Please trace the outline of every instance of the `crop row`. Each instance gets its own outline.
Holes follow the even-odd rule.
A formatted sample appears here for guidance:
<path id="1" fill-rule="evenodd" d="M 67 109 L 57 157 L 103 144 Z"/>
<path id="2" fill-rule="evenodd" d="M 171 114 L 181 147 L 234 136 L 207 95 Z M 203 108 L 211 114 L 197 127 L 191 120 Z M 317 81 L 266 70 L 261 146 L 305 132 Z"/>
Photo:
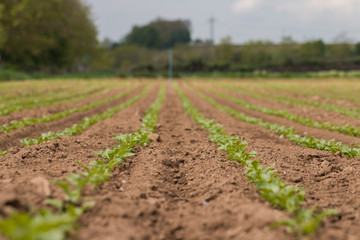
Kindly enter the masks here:
<path id="1" fill-rule="evenodd" d="M 303 124 L 303 125 L 320 129 L 326 129 L 332 131 L 336 131 L 344 134 L 353 136 L 360 137 L 360 129 L 352 125 L 336 125 L 331 123 L 315 121 L 310 118 L 307 118 L 296 115 L 286 110 L 281 110 L 263 107 L 251 104 L 247 101 L 237 98 L 231 96 L 222 92 L 216 91 L 210 88 L 206 88 L 206 90 L 215 93 L 219 96 L 226 99 L 236 103 L 248 109 L 257 111 L 263 113 L 280 117 L 296 122 Z"/>
<path id="2" fill-rule="evenodd" d="M 355 147 L 355 145 L 349 146 L 340 142 L 335 142 L 334 138 L 333 140 L 318 139 L 312 136 L 307 135 L 305 136 L 301 136 L 292 128 L 284 126 L 279 124 L 266 122 L 261 119 L 252 117 L 228 107 L 222 105 L 218 103 L 212 98 L 200 92 L 196 92 L 198 95 L 207 101 L 213 106 L 228 114 L 237 118 L 245 122 L 252 124 L 256 124 L 263 127 L 275 132 L 280 135 L 287 138 L 292 141 L 302 146 L 335 153 L 339 152 L 344 155 L 350 158 L 359 157 L 360 155 L 360 146 Z"/>
<path id="3" fill-rule="evenodd" d="M 37 144 L 51 140 L 57 139 L 62 136 L 74 136 L 83 131 L 94 124 L 102 120 L 110 118 L 114 115 L 119 111 L 133 104 L 143 97 L 149 90 L 151 86 L 149 85 L 144 88 L 142 92 L 132 98 L 121 104 L 115 107 L 111 108 L 100 114 L 97 114 L 91 117 L 85 117 L 79 124 L 75 124 L 71 127 L 59 132 L 51 132 L 44 133 L 38 138 L 25 138 L 21 140 L 22 146 Z"/>
<path id="4" fill-rule="evenodd" d="M 9 89 L 9 92 L 3 96 L 2 100 L 12 100 L 14 97 L 16 100 L 20 100 L 30 98 L 46 97 L 49 98 L 57 94 L 64 94 L 69 93 L 69 94 L 77 92 L 80 90 L 94 86 L 100 86 L 99 82 L 95 82 L 95 84 L 87 84 L 82 83 L 82 84 L 75 82 L 66 82 L 63 81 L 59 82 L 53 82 L 54 85 L 43 82 L 44 86 L 39 85 L 41 84 L 34 83 L 34 85 L 29 86 L 29 84 L 26 86 L 30 89 L 27 92 L 24 88 L 26 84 L 18 83 L 16 87 L 13 90 Z"/>
<path id="5" fill-rule="evenodd" d="M 69 89 L 82 87 L 89 85 L 89 81 L 69 81 L 59 80 L 47 81 L 31 80 L 33 81 L 9 82 L 2 82 L 1 84 L 2 88 L 0 88 L 0 98 L 1 102 L 14 99 L 14 97 L 27 98 L 46 95 L 50 95 L 56 93 L 60 91 L 66 91 Z"/>
<path id="6" fill-rule="evenodd" d="M 114 96 L 112 96 L 108 98 L 100 100 L 78 107 L 76 107 L 62 111 L 52 115 L 46 116 L 44 116 L 40 118 L 24 118 L 18 121 L 14 120 L 10 122 L 10 125 L 5 124 L 2 126 L 0 126 L 0 133 L 5 132 L 7 133 L 13 130 L 22 128 L 31 125 L 50 122 L 70 115 L 77 112 L 86 111 L 92 109 L 96 107 L 117 99 L 127 94 L 133 90 L 138 86 L 136 85 L 135 85 L 120 93 Z"/>
<path id="7" fill-rule="evenodd" d="M 303 80 L 297 81 L 293 79 L 291 81 L 285 80 L 281 81 L 263 81 L 258 82 L 257 86 L 262 89 L 267 90 L 274 90 L 279 92 L 279 93 L 283 92 L 292 93 L 300 96 L 307 97 L 319 96 L 324 99 L 337 100 L 345 100 L 359 104 L 360 100 L 358 96 L 354 95 L 354 93 L 358 93 L 360 89 L 358 84 L 356 84 L 357 80 L 353 80 L 347 81 L 343 79 L 341 81 L 337 80 L 332 81 L 328 79 L 313 81 L 305 81 Z"/>
<path id="8" fill-rule="evenodd" d="M 181 99 L 183 107 L 188 114 L 203 128 L 209 131 L 210 135 L 210 141 L 216 143 L 219 149 L 228 153 L 228 157 L 230 161 L 234 161 L 245 166 L 246 175 L 256 187 L 262 197 L 278 208 L 294 214 L 292 218 L 275 223 L 276 226 L 285 225 L 289 231 L 293 232 L 297 235 L 308 235 L 315 231 L 317 227 L 324 217 L 338 213 L 334 210 L 325 210 L 316 214 L 314 209 L 306 209 L 302 207 L 304 203 L 305 190 L 295 186 L 288 185 L 281 180 L 274 168 L 274 163 L 271 167 L 266 167 L 260 164 L 261 160 L 255 159 L 257 153 L 254 151 L 247 152 L 248 142 L 243 140 L 241 136 L 232 136 L 224 132 L 221 125 L 216 123 L 212 120 L 206 118 L 193 106 L 189 98 L 181 91 L 179 87 L 175 87 L 176 90 Z"/>
<path id="9" fill-rule="evenodd" d="M 16 213 L 4 220 L 0 222 L 0 231 L 11 240 L 25 239 L 29 240 L 42 239 L 50 239 L 59 240 L 64 239 L 69 232 L 75 228 L 77 219 L 90 207 L 94 206 L 95 202 L 91 201 L 85 201 L 82 197 L 82 190 L 86 184 L 90 184 L 96 186 L 106 181 L 108 181 L 112 174 L 112 170 L 123 163 L 126 158 L 134 155 L 133 150 L 136 145 L 147 145 L 150 141 L 148 135 L 155 131 L 154 128 L 157 122 L 158 114 L 165 97 L 165 87 L 162 85 L 157 98 L 147 111 L 143 119 L 142 128 L 133 133 L 124 134 L 114 137 L 120 144 L 111 149 L 107 149 L 96 154 L 102 158 L 92 161 L 89 166 L 79 163 L 84 169 L 84 171 L 69 175 L 61 180 L 53 182 L 66 192 L 63 200 L 47 199 L 48 206 L 56 207 L 57 212 L 52 212 L 50 207 L 48 208 L 39 210 L 32 214 L 26 213 Z"/>
<path id="10" fill-rule="evenodd" d="M 22 97 L 10 96 L 7 102 L 5 99 L 0 106 L 0 115 L 6 115 L 16 111 L 19 111 L 25 109 L 32 108 L 32 106 L 41 106 L 41 104 L 50 104 L 63 99 L 63 98 L 67 98 L 71 99 L 77 97 L 77 94 L 81 94 L 91 92 L 97 90 L 98 87 L 86 88 L 84 90 L 80 90 L 83 88 L 76 86 L 78 87 L 69 88 L 65 91 L 61 91 L 62 89 L 55 91 L 51 91 L 48 93 L 42 95 L 25 97 L 21 96 Z"/>
<path id="11" fill-rule="evenodd" d="M 19 111 L 26 109 L 30 109 L 43 106 L 47 106 L 63 104 L 68 102 L 81 100 L 86 98 L 93 94 L 101 94 L 110 90 L 110 87 L 104 87 L 95 85 L 94 87 L 87 88 L 83 91 L 79 92 L 78 89 L 64 93 L 62 92 L 48 96 L 31 98 L 24 98 L 12 99 L 10 104 L 2 104 L 0 107 L 0 115 L 7 115 L 14 112 Z"/>
<path id="12" fill-rule="evenodd" d="M 221 84 L 220 86 L 229 90 L 239 92 L 239 91 L 243 94 L 249 95 L 256 98 L 261 99 L 271 99 L 276 101 L 282 103 L 295 106 L 304 107 L 320 108 L 325 110 L 339 113 L 343 115 L 348 116 L 355 118 L 360 119 L 360 114 L 356 111 L 360 111 L 359 110 L 331 104 L 302 99 L 298 99 L 284 96 L 272 94 L 267 92 L 251 90 L 249 89 L 244 89 L 227 85 Z"/>

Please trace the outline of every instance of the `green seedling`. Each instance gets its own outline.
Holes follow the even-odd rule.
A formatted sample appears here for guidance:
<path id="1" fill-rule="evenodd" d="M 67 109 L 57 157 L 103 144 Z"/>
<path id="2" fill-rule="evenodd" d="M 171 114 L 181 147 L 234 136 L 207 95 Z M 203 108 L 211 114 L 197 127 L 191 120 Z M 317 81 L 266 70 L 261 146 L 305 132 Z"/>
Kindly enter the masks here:
<path id="1" fill-rule="evenodd" d="M 80 124 L 75 124 L 71 127 L 64 130 L 56 133 L 54 132 L 50 132 L 42 134 L 39 138 L 27 138 L 20 140 L 23 146 L 37 144 L 48 141 L 57 139 L 62 136 L 74 136 L 83 131 L 94 124 L 102 120 L 108 119 L 113 116 L 119 111 L 133 104 L 144 96 L 149 90 L 151 86 L 147 86 L 142 92 L 129 100 L 116 107 L 111 108 L 104 112 L 91 117 L 86 117 L 82 120 Z"/>
<path id="2" fill-rule="evenodd" d="M 5 124 L 2 126 L 0 126 L 0 134 L 1 132 L 5 132 L 7 133 L 13 130 L 19 129 L 27 126 L 32 125 L 43 123 L 45 123 L 59 119 L 70 115 L 74 113 L 89 110 L 101 105 L 117 99 L 127 94 L 136 88 L 139 85 L 136 85 L 116 95 L 102 100 L 96 101 L 86 105 L 69 109 L 60 112 L 50 116 L 44 116 L 41 118 L 24 118 L 18 121 L 14 120 L 10 122 L 10 125 Z"/>
<path id="3" fill-rule="evenodd" d="M 245 122 L 252 124 L 256 124 L 263 127 L 275 132 L 281 135 L 302 146 L 321 150 L 325 151 L 329 151 L 335 153 L 339 152 L 349 158 L 360 157 L 360 145 L 355 147 L 355 145 L 349 146 L 340 142 L 336 142 L 332 139 L 333 140 L 318 139 L 308 135 L 304 136 L 300 136 L 293 128 L 278 124 L 274 123 L 270 123 L 258 118 L 251 117 L 245 114 L 228 107 L 222 105 L 218 103 L 212 98 L 200 92 L 196 92 L 198 95 L 207 101 L 213 106 L 228 114 L 237 118 Z"/>
<path id="4" fill-rule="evenodd" d="M 152 128 L 156 125 L 159 111 L 162 105 L 165 95 L 164 85 L 162 85 L 157 99 L 146 112 L 144 117 L 143 128 L 134 133 L 122 134 L 114 138 L 120 143 L 112 149 L 108 149 L 95 153 L 103 159 L 97 159 L 91 162 L 89 166 L 81 163 L 77 163 L 85 170 L 75 174 L 71 174 L 64 178 L 53 182 L 61 188 L 65 194 L 63 201 L 52 199 L 47 199 L 46 202 L 60 212 L 57 214 L 48 209 L 38 211 L 34 214 L 26 213 L 15 213 L 4 220 L 0 221 L 0 231 L 7 237 L 12 240 L 31 240 L 48 239 L 63 240 L 75 228 L 77 219 L 82 215 L 84 211 L 95 204 L 95 202 L 83 202 L 82 189 L 88 184 L 97 186 L 106 181 L 108 181 L 112 174 L 112 170 L 123 163 L 124 159 L 133 155 L 134 148 L 138 145 L 147 145 L 150 141 L 148 135 L 155 130 Z"/>
<path id="5" fill-rule="evenodd" d="M 326 122 L 322 122 L 314 121 L 310 118 L 301 117 L 294 114 L 286 110 L 281 110 L 262 107 L 255 105 L 251 104 L 244 100 L 236 98 L 224 93 L 215 90 L 210 88 L 206 88 L 206 90 L 217 94 L 218 96 L 236 103 L 248 109 L 280 117 L 296 122 L 300 123 L 306 126 L 322 129 L 326 129 L 332 131 L 336 131 L 345 134 L 353 136 L 360 137 L 360 129 L 354 126 L 350 125 L 337 125 Z"/>
<path id="6" fill-rule="evenodd" d="M 180 89 L 176 84 L 175 89 L 181 100 L 184 109 L 200 126 L 209 131 L 210 135 L 210 141 L 216 143 L 219 149 L 228 153 L 230 161 L 235 161 L 245 166 L 245 174 L 256 187 L 262 197 L 278 208 L 286 211 L 292 214 L 293 218 L 289 219 L 277 224 L 277 226 L 284 225 L 288 226 L 288 229 L 298 229 L 300 235 L 308 235 L 312 233 L 316 230 L 317 225 L 321 222 L 323 218 L 333 213 L 333 210 L 326 210 L 313 217 L 311 210 L 303 209 L 305 190 L 295 186 L 288 185 L 280 179 L 275 168 L 275 163 L 271 166 L 267 167 L 260 164 L 261 160 L 253 159 L 257 156 L 255 150 L 248 153 L 247 149 L 248 143 L 238 136 L 230 136 L 224 132 L 220 124 L 215 123 L 213 120 L 207 119 L 192 105 L 189 99 Z M 294 130 L 283 128 L 282 132 L 289 132 L 289 134 Z M 259 122 L 254 118 L 247 118 L 252 122 Z M 213 101 L 210 102 L 216 106 L 220 106 Z"/>

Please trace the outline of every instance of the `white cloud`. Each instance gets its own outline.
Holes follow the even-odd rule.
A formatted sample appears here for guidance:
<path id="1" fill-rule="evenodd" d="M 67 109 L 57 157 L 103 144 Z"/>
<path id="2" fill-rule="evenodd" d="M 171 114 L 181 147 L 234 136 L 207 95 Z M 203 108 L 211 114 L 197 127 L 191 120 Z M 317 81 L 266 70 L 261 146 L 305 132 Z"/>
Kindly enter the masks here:
<path id="1" fill-rule="evenodd" d="M 331 12 L 335 14 L 339 13 L 340 14 L 352 14 L 356 12 L 360 7 L 360 0 L 290 0 L 273 0 L 271 3 L 265 0 L 237 0 L 233 5 L 233 11 L 240 13 L 245 12 L 256 10 L 256 8 L 266 6 L 269 10 L 273 9 L 282 12 L 297 13 L 301 15 L 306 15 L 313 14 L 317 12 Z M 299 12 L 303 12 L 302 14 Z"/>
<path id="2" fill-rule="evenodd" d="M 360 4 L 360 0 L 308 0 L 307 3 L 307 7 L 313 10 L 318 11 L 328 10 L 340 12 L 345 13 L 350 13 L 354 10 L 354 6 L 356 6 L 356 4 Z"/>
<path id="3" fill-rule="evenodd" d="M 257 6 L 258 2 L 258 0 L 239 0 L 233 4 L 233 10 L 236 12 L 247 12 L 252 10 Z"/>

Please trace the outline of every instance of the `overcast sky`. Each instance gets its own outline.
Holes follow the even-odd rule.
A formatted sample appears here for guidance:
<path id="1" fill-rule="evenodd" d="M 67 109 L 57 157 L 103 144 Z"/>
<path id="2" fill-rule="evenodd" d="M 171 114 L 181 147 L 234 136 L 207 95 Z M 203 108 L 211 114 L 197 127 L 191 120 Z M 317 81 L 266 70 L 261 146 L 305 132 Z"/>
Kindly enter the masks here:
<path id="1" fill-rule="evenodd" d="M 304 41 L 322 38 L 327 42 L 331 42 L 342 37 L 354 42 L 360 42 L 360 0 L 241 0 L 85 0 L 92 8 L 92 13 L 99 30 L 99 36 L 101 40 L 107 37 L 113 40 L 118 41 L 128 33 L 134 25 L 144 25 L 159 17 L 170 20 L 181 19 L 189 19 L 192 24 L 192 38 L 210 39 L 209 20 L 210 16 L 214 16 L 216 20 L 215 25 L 215 38 L 218 43 L 222 37 L 231 36 L 233 43 L 241 43 L 251 40 L 271 40 L 277 42 L 285 35 L 291 35 L 296 41 Z"/>

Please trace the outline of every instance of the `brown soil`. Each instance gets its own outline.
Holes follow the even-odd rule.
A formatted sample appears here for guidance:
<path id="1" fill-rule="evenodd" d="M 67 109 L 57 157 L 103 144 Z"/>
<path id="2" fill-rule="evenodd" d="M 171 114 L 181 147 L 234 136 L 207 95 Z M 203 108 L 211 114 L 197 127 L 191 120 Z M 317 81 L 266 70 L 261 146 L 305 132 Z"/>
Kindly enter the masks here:
<path id="1" fill-rule="evenodd" d="M 320 108 L 314 108 L 310 106 L 308 107 L 299 107 L 289 106 L 292 107 L 291 111 L 300 115 L 303 115 L 307 117 L 312 117 L 312 116 L 319 121 L 324 121 L 324 122 L 328 121 L 339 125 L 350 124 L 360 127 L 360 120 L 332 111 L 328 111 Z M 259 89 L 259 91 L 263 91 L 277 95 L 288 97 L 296 99 L 309 100 L 316 102 L 328 103 L 334 105 L 347 107 L 351 110 L 351 107 L 355 107 L 359 108 L 359 106 L 355 103 L 344 100 L 333 100 L 321 98 L 320 96 L 305 97 L 298 94 L 288 93 L 278 91 L 270 90 Z M 273 101 L 277 104 L 279 102 Z M 313 116 L 313 112 L 315 115 Z"/>
<path id="2" fill-rule="evenodd" d="M 13 86 L 2 89 L 1 88 L 0 97 L 6 96 L 6 97 L 10 96 L 17 97 L 25 97 L 36 96 L 40 94 L 46 94 L 52 91 L 56 90 L 56 92 L 60 91 L 64 91 L 66 89 L 74 87 L 73 81 L 72 83 L 66 82 L 67 83 L 61 82 L 56 82 L 58 83 L 51 82 L 49 85 L 49 82 L 42 82 L 40 86 L 38 81 L 34 86 L 34 80 L 30 80 L 28 81 L 22 81 L 17 83 L 22 83 L 17 85 L 14 84 Z M 86 81 L 82 81 L 80 82 L 76 82 L 79 84 L 75 87 L 83 86 L 82 85 L 86 84 Z"/>
<path id="3" fill-rule="evenodd" d="M 287 119 L 271 115 L 248 109 L 237 104 L 229 100 L 219 97 L 217 94 L 209 92 L 196 88 L 198 90 L 208 95 L 213 98 L 219 103 L 229 107 L 250 116 L 254 117 L 259 118 L 267 122 L 280 124 L 288 127 L 292 127 L 302 136 L 306 135 L 310 135 L 320 139 L 328 139 L 326 140 L 334 139 L 345 144 L 350 145 L 354 143 L 358 145 L 360 142 L 360 138 L 347 135 L 335 131 L 331 131 L 324 129 L 318 129 L 305 126 L 299 123 L 288 120 Z"/>
<path id="4" fill-rule="evenodd" d="M 53 185 L 49 185 L 49 180 L 63 177 L 70 173 L 80 170 L 77 161 L 87 164 L 96 158 L 94 151 L 104 150 L 116 145 L 117 141 L 112 138 L 112 136 L 135 131 L 140 128 L 141 122 L 140 120 L 145 111 L 154 100 L 156 96 L 156 92 L 158 88 L 153 88 L 146 96 L 131 106 L 118 112 L 114 117 L 97 123 L 90 127 L 85 131 L 78 135 L 73 137 L 65 136 L 57 140 L 51 141 L 37 145 L 29 146 L 22 148 L 15 148 L 8 154 L 4 157 L 0 158 L 0 189 L 0 216 L 2 216 L 14 208 L 22 210 L 26 210 L 28 205 L 42 206 L 46 197 L 56 196 L 61 192 L 59 188 Z"/>
<path id="5" fill-rule="evenodd" d="M 7 124 L 14 120 L 18 121 L 24 118 L 40 118 L 44 116 L 52 115 L 59 112 L 76 107 L 86 105 L 92 102 L 107 98 L 116 94 L 125 89 L 125 87 L 122 87 L 115 90 L 112 90 L 100 95 L 95 94 L 103 89 L 102 88 L 95 90 L 90 93 L 88 98 L 78 101 L 70 102 L 66 104 L 55 105 L 49 106 L 39 107 L 35 109 L 26 109 L 6 115 L 0 116 L 0 125 Z"/>
<path id="6" fill-rule="evenodd" d="M 247 101 L 252 104 L 263 107 L 276 109 L 287 110 L 296 115 L 304 117 L 308 117 L 315 121 L 327 122 L 339 125 L 352 125 L 360 128 L 360 119 L 349 117 L 335 112 L 312 108 L 298 107 L 291 105 L 280 103 L 276 101 L 269 99 L 264 100 L 260 100 L 250 96 L 238 93 L 224 89 L 217 88 L 217 90 L 230 95 Z M 211 87 L 211 84 L 206 84 L 205 87 Z"/>
<path id="7" fill-rule="evenodd" d="M 345 107 L 352 108 L 352 107 L 359 108 L 360 106 L 358 103 L 350 101 L 343 99 L 335 99 L 325 98 L 317 95 L 311 96 L 306 96 L 302 95 L 299 93 L 294 93 L 286 92 L 275 90 L 265 89 L 261 89 L 261 91 L 268 92 L 274 94 L 288 97 L 298 99 L 306 100 L 310 100 L 318 102 L 332 104 Z"/>
<path id="8" fill-rule="evenodd" d="M 20 140 L 26 137 L 32 138 L 39 137 L 43 133 L 50 131 L 56 132 L 72 126 L 73 124 L 78 123 L 85 117 L 90 117 L 97 114 L 104 112 L 109 108 L 114 107 L 122 103 L 140 93 L 144 86 L 142 86 L 137 88 L 133 91 L 118 99 L 110 102 L 103 105 L 98 106 L 90 110 L 75 113 L 63 118 L 50 122 L 42 124 L 31 125 L 11 132 L 7 134 L 0 134 L 0 149 L 8 149 L 11 147 L 17 147 L 21 146 Z"/>
<path id="9" fill-rule="evenodd" d="M 273 132 L 259 126 L 245 123 L 213 107 L 207 102 L 187 89 L 185 92 L 190 96 L 193 103 L 206 117 L 211 118 L 224 125 L 226 132 L 243 136 L 245 140 L 249 141 L 249 149 L 258 152 L 258 156 L 262 159 L 263 164 L 268 166 L 275 163 L 279 174 L 283 180 L 289 184 L 303 186 L 307 192 L 306 197 L 306 206 L 311 208 L 315 205 L 321 208 L 335 208 L 340 211 L 340 216 L 329 218 L 320 228 L 318 232 L 312 239 L 356 239 L 360 234 L 360 204 L 358 200 L 360 196 L 360 185 L 358 176 L 360 173 L 360 162 L 355 159 L 351 160 L 328 152 L 301 147 L 287 139 L 281 138 Z"/>
<path id="10" fill-rule="evenodd" d="M 110 181 L 95 188 L 86 188 L 85 196 L 97 201 L 96 205 L 83 215 L 79 221 L 81 228 L 70 238 L 75 239 L 250 239 L 296 239 L 283 228 L 271 229 L 270 223 L 290 216 L 286 213 L 276 209 L 260 197 L 254 187 L 244 175 L 244 168 L 228 160 L 224 152 L 217 150 L 216 146 L 208 140 L 208 132 L 200 128 L 182 109 L 180 100 L 176 93 L 167 93 L 164 105 L 160 112 L 155 140 L 147 146 L 137 148 L 136 155 L 126 160 L 124 166 L 116 169 Z M 360 162 L 354 159 L 350 160 L 335 154 L 302 147 L 262 127 L 245 123 L 218 110 L 188 89 L 181 87 L 190 98 L 195 106 L 207 117 L 214 119 L 223 125 L 226 132 L 242 136 L 250 143 L 248 149 L 257 151 L 264 165 L 268 166 L 275 162 L 280 177 L 288 184 L 302 186 L 307 191 L 305 207 L 337 208 L 341 215 L 328 218 L 320 227 L 317 233 L 308 239 L 333 240 L 356 240 L 360 234 L 360 183 L 358 177 L 360 173 Z M 133 132 L 140 128 L 141 118 L 147 109 L 157 96 L 158 84 L 146 96 L 131 106 L 119 112 L 110 119 L 96 123 L 77 136 L 71 137 L 66 136 L 54 141 L 22 148 L 14 147 L 6 157 L 0 157 L 0 218 L 6 215 L 14 209 L 26 210 L 29 205 L 42 207 L 46 197 L 58 197 L 61 193 L 60 188 L 49 184 L 49 179 L 58 179 L 81 169 L 75 162 L 88 163 L 97 157 L 93 152 L 113 147 L 117 142 L 111 136 L 123 133 Z M 129 98 L 142 89 L 138 88 L 135 92 L 129 94 Z"/>
<path id="11" fill-rule="evenodd" d="M 96 205 L 79 220 L 83 227 L 73 239 L 263 239 L 293 239 L 281 229 L 271 230 L 268 224 L 285 217 L 283 213 L 274 209 L 257 196 L 256 192 L 243 175 L 244 169 L 240 166 L 228 161 L 224 152 L 216 150 L 216 146 L 208 141 L 208 133 L 199 127 L 183 111 L 178 96 L 168 93 L 165 105 L 161 111 L 159 120 L 160 126 L 157 131 L 159 138 L 157 142 L 152 142 L 150 146 L 139 149 L 135 157 L 126 161 L 123 171 L 115 174 L 112 180 L 89 195 L 98 201 Z"/>

